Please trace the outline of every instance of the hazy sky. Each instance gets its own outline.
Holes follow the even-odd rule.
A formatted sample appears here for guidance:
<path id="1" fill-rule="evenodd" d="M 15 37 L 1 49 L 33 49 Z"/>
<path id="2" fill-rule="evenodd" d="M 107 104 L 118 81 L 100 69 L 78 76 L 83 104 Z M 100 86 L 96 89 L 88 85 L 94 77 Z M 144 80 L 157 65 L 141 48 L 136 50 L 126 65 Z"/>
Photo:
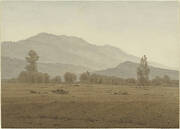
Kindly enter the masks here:
<path id="1" fill-rule="evenodd" d="M 41 32 L 46 32 L 61 35 L 68 35 L 77 36 L 82 38 L 93 44 L 100 45 L 109 44 L 120 48 L 128 53 L 138 56 L 145 54 L 148 56 L 149 60 L 155 61 L 167 66 L 174 67 L 179 67 L 180 57 L 179 50 L 180 52 L 180 21 L 178 16 L 179 15 L 179 6 L 177 2 L 2 2 L 1 35 L 2 41 L 14 41 L 21 40 Z"/>

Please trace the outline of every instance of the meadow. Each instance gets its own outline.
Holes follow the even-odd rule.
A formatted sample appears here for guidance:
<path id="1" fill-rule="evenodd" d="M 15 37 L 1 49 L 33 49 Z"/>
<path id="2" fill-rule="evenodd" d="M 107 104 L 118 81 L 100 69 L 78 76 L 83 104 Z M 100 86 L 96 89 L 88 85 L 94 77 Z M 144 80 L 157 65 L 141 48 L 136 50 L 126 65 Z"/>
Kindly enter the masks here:
<path id="1" fill-rule="evenodd" d="M 44 128 L 57 127 L 61 128 L 66 127 L 85 127 L 147 127 L 166 128 L 170 127 L 179 128 L 179 88 L 177 87 L 150 86 L 142 87 L 133 86 L 107 85 L 79 84 L 75 85 L 67 84 L 40 84 L 6 83 L 2 83 L 1 88 L 1 101 L 2 127 L 10 128 L 17 127 L 15 128 L 25 127 L 23 128 L 30 127 L 35 128 L 39 127 Z"/>

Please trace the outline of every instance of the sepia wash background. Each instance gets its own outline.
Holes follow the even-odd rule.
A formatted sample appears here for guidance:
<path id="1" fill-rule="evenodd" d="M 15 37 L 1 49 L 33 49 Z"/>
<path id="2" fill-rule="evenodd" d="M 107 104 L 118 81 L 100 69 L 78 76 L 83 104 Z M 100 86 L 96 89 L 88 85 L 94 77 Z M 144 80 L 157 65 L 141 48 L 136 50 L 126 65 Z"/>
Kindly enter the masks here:
<path id="1" fill-rule="evenodd" d="M 143 2 L 132 1 L 106 2 L 101 1 L 71 2 L 53 1 L 55 2 L 41 1 L 5 1 L 1 3 L 0 19 L 1 59 L 1 74 L 2 84 L 1 88 L 2 96 L 2 101 L 1 105 L 2 111 L 2 127 L 97 127 L 179 127 L 179 86 L 180 46 L 179 40 L 180 32 L 180 26 L 179 3 L 175 1 L 161 1 L 157 2 L 153 1 Z M 17 77 L 26 73 L 25 68 L 28 64 L 25 59 L 31 49 L 35 51 L 39 57 L 38 64 L 38 71 L 34 73 L 43 77 L 47 74 L 50 78 L 48 82 L 34 83 L 18 82 Z M 146 87 L 138 86 L 137 71 L 142 55 L 147 55 L 150 71 L 149 78 L 151 83 Z M 84 74 L 93 80 L 95 75 L 95 82 L 85 82 L 78 79 L 71 84 L 65 81 L 53 82 L 53 77 L 63 77 L 67 72 L 72 72 L 77 78 Z M 153 82 L 153 78 L 161 83 Z M 96 82 L 100 78 L 102 82 Z"/>
<path id="2" fill-rule="evenodd" d="M 23 40 L 42 32 L 51 33 L 56 35 L 73 36 L 81 38 L 94 45 L 101 46 L 111 45 L 119 48 L 129 54 L 139 57 L 146 54 L 149 60 L 170 68 L 178 70 L 179 66 L 179 52 L 180 48 L 179 39 L 180 32 L 179 27 L 180 20 L 179 15 L 179 3 L 174 1 L 154 2 L 156 1 L 146 2 L 141 1 L 139 2 L 126 2 L 128 1 L 120 2 L 72 2 L 43 2 L 41 1 L 37 2 L 27 1 L 29 2 L 8 1 L 6 2 L 2 2 L 1 11 L 1 41 L 11 41 L 13 42 Z"/>

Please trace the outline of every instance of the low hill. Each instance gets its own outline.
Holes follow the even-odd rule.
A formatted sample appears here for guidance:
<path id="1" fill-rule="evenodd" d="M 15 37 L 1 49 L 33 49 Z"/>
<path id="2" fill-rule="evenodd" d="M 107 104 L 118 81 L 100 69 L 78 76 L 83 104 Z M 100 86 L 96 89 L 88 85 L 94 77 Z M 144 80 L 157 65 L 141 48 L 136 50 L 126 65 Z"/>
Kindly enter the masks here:
<path id="1" fill-rule="evenodd" d="M 66 64 L 56 63 L 38 63 L 38 70 L 41 72 L 47 73 L 52 77 L 58 75 L 64 76 L 62 75 L 66 72 L 72 72 L 78 74 L 84 72 L 88 70 L 88 71 L 92 71 L 92 69 L 77 65 Z M 26 61 L 25 60 L 15 59 L 17 58 L 2 57 L 1 60 L 1 78 L 4 79 L 16 78 L 21 71 L 23 71 L 26 65 Z"/>
<path id="2" fill-rule="evenodd" d="M 137 70 L 138 64 L 133 62 L 127 61 L 125 62 L 124 62 L 118 65 L 117 67 L 105 69 L 104 70 L 96 71 L 95 73 L 108 76 L 115 76 L 123 78 L 136 78 L 137 72 L 136 74 Z M 156 67 L 150 66 L 150 77 L 151 79 L 157 76 L 163 77 L 164 75 L 168 75 L 171 79 L 175 79 L 178 80 L 179 78 L 179 72 L 175 70 L 172 70 L 164 69 Z"/>

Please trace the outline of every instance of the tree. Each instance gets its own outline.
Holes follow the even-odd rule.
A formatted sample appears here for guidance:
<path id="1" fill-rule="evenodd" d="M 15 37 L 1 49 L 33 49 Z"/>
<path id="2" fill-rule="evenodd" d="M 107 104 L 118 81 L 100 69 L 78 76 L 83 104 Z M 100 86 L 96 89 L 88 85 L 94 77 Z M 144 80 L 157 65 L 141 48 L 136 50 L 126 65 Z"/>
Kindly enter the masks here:
<path id="1" fill-rule="evenodd" d="M 43 76 L 43 82 L 45 83 L 49 83 L 50 79 L 49 75 L 46 73 L 44 73 Z"/>
<path id="2" fill-rule="evenodd" d="M 54 83 L 61 83 L 61 76 L 54 76 L 56 77 L 52 78 L 51 82 Z"/>
<path id="3" fill-rule="evenodd" d="M 80 82 L 87 83 L 89 82 L 90 77 L 90 73 L 88 71 L 83 73 L 80 75 Z"/>
<path id="4" fill-rule="evenodd" d="M 65 82 L 68 83 L 74 83 L 75 82 L 77 78 L 75 74 L 74 73 L 66 72 L 64 75 Z"/>
<path id="5" fill-rule="evenodd" d="M 28 54 L 28 57 L 26 57 L 26 61 L 29 63 L 25 68 L 27 71 L 32 72 L 37 72 L 38 70 L 37 69 L 37 65 L 36 61 L 38 61 L 39 57 L 35 51 L 34 50 L 30 50 Z"/>
<path id="6" fill-rule="evenodd" d="M 37 72 L 36 78 L 36 82 L 39 83 L 43 83 L 44 81 L 43 73 L 39 72 Z"/>
<path id="7" fill-rule="evenodd" d="M 170 84 L 171 82 L 171 80 L 169 76 L 168 75 L 164 75 L 163 80 L 164 83 L 166 84 Z"/>
<path id="8" fill-rule="evenodd" d="M 19 74 L 18 79 L 20 82 L 33 83 L 48 83 L 49 81 L 49 75 L 46 73 L 44 73 L 38 72 L 37 66 L 37 62 L 39 58 L 38 54 L 33 50 L 30 50 L 28 53 L 28 57 L 25 58 L 27 62 L 28 63 L 26 67 L 25 66 L 26 71 L 23 71 Z"/>
<path id="9" fill-rule="evenodd" d="M 18 78 L 19 82 L 34 83 L 49 83 L 50 78 L 48 74 L 46 73 L 44 73 L 38 72 L 37 66 L 37 62 L 39 58 L 38 54 L 33 50 L 30 50 L 28 54 L 28 57 L 25 58 L 28 63 L 26 67 L 25 66 L 26 71 L 22 71 L 19 75 Z"/>
<path id="10" fill-rule="evenodd" d="M 18 81 L 21 82 L 27 82 L 27 80 L 28 76 L 26 71 L 22 71 L 19 75 L 18 77 Z"/>
<path id="11" fill-rule="evenodd" d="M 157 76 L 153 79 L 152 80 L 152 84 L 155 85 L 161 85 L 162 83 L 162 78 L 161 78 L 158 76 Z"/>
<path id="12" fill-rule="evenodd" d="M 90 83 L 94 84 L 98 84 L 98 83 L 100 80 L 100 75 L 96 74 L 92 74 L 90 77 Z"/>
<path id="13" fill-rule="evenodd" d="M 137 76 L 138 84 L 144 86 L 149 84 L 149 76 L 150 70 L 148 66 L 147 59 L 147 58 L 145 55 L 141 58 L 140 63 L 137 69 Z"/>
<path id="14" fill-rule="evenodd" d="M 126 78 L 126 83 L 129 85 L 135 85 L 136 84 L 136 80 L 133 78 L 128 78 L 127 80 Z"/>

